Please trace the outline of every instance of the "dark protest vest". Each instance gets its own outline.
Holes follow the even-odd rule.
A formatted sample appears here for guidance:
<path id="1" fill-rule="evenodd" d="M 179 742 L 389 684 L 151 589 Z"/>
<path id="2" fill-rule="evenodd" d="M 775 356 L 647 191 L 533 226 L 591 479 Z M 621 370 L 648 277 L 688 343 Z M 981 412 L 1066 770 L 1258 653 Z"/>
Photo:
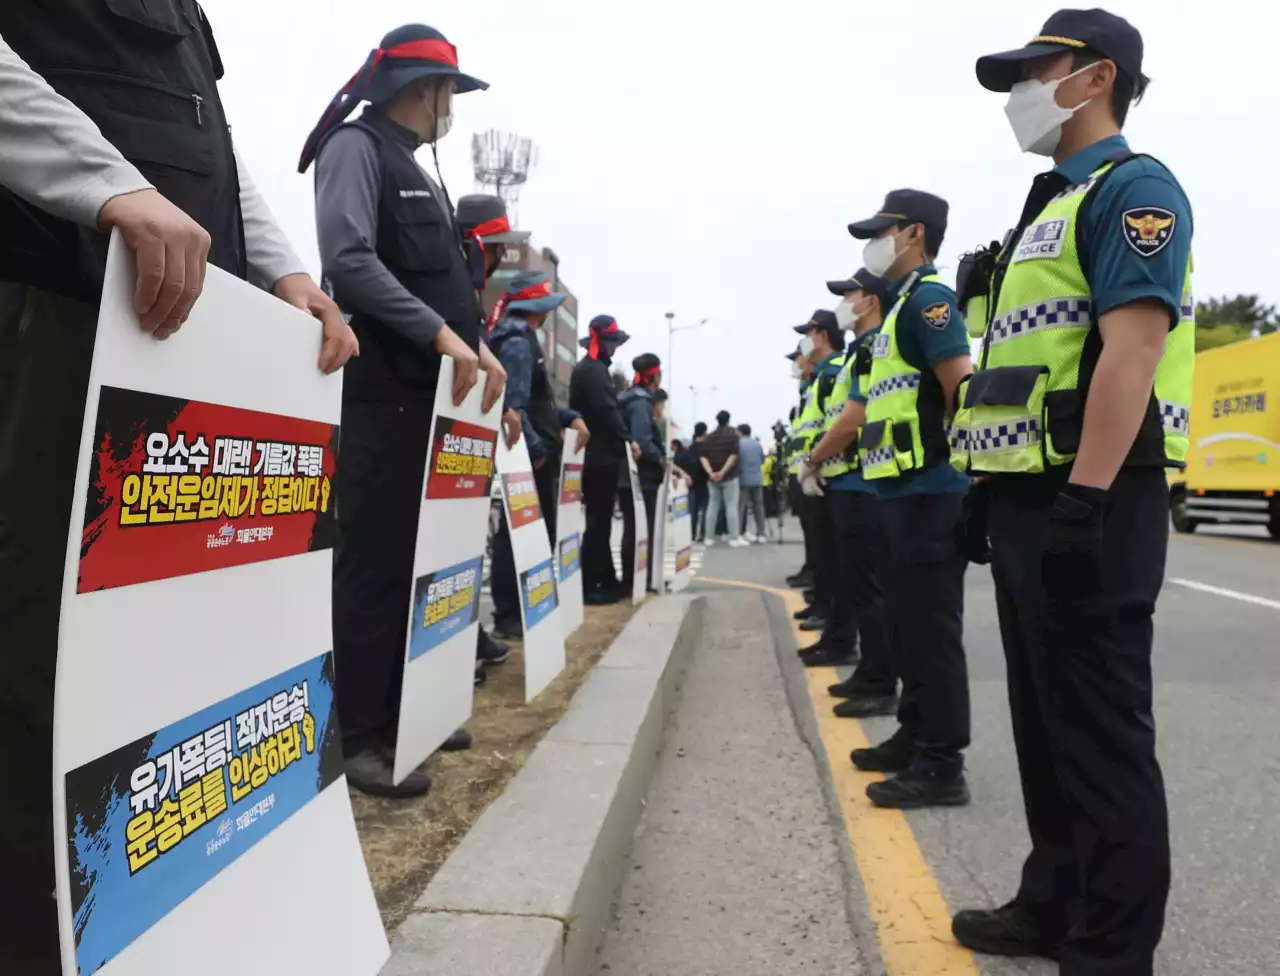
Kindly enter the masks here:
<path id="1" fill-rule="evenodd" d="M 526 409 L 532 426 L 553 453 L 558 453 L 561 441 L 561 433 L 558 411 L 553 390 L 546 367 L 545 356 L 535 330 L 527 329 L 518 335 L 510 335 L 491 346 L 496 356 L 505 342 L 524 341 L 529 345 L 534 359 L 530 398 Z"/>
<path id="2" fill-rule="evenodd" d="M 230 132 L 215 84 L 224 72 L 209 24 L 194 0 L 0 0 L 0 37 L 61 95 L 76 105 L 160 193 L 202 225 L 212 238 L 209 262 L 239 277 L 247 276 L 238 180 Z M 100 294 L 108 236 L 52 216 L 0 188 L 0 279 L 24 283 L 96 303 Z"/>
<path id="3" fill-rule="evenodd" d="M 410 154 L 398 145 L 394 124 L 375 111 L 367 111 L 359 119 L 346 124 L 367 133 L 378 146 L 381 164 L 381 189 L 375 250 L 380 261 L 412 295 L 437 312 L 473 350 L 478 350 L 480 313 L 459 230 L 446 210 L 447 200 L 437 198 L 437 193 Z M 434 397 L 440 356 L 398 336 L 345 300 L 339 289 L 334 296 L 340 306 L 353 313 L 350 323 L 360 342 L 361 355 L 345 367 L 344 391 L 347 399 L 384 400 Z"/>

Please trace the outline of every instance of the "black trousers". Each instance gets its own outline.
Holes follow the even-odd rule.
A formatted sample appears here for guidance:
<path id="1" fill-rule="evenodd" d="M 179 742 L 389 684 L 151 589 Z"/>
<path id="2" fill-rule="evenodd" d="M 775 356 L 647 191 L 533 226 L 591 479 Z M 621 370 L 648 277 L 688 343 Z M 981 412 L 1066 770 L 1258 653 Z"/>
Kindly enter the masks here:
<path id="1" fill-rule="evenodd" d="M 337 704 L 346 756 L 394 740 L 398 724 L 416 536 L 432 415 L 430 402 L 391 403 L 343 402 L 342 435 L 337 474 L 339 536 L 334 558 L 333 617 Z"/>
<path id="2" fill-rule="evenodd" d="M 611 555 L 611 539 L 613 512 L 618 496 L 617 489 L 619 462 L 600 464 L 588 464 L 584 466 L 582 481 L 585 526 L 581 552 L 584 588 L 585 593 L 617 593 L 619 586 Z"/>
<path id="3" fill-rule="evenodd" d="M 0 878 L 9 897 L 0 918 L 0 972 L 47 976 L 61 972 L 55 887 L 52 795 L 54 692 L 63 573 L 98 308 L 32 288 L 0 281 Z"/>
<path id="4" fill-rule="evenodd" d="M 634 503 L 630 485 L 618 486 L 618 501 L 623 517 L 624 529 L 621 547 L 621 584 L 624 594 L 629 594 L 634 583 L 634 568 L 636 533 Z M 649 556 L 647 560 L 646 589 L 652 589 L 652 571 L 655 558 L 662 558 L 662 554 L 655 554 L 653 546 L 655 515 L 658 486 L 649 487 L 642 486 L 642 494 L 645 508 L 649 545 Z"/>
<path id="5" fill-rule="evenodd" d="M 813 512 L 813 499 L 805 495 L 799 489 L 797 481 L 793 475 L 790 480 L 794 511 L 800 523 L 803 541 L 804 555 L 804 562 L 799 572 L 808 572 L 816 574 L 817 560 L 814 541 Z"/>
<path id="6" fill-rule="evenodd" d="M 706 520 L 709 503 L 709 487 L 705 481 L 700 483 L 696 482 L 690 491 L 692 507 L 692 527 L 693 541 L 704 541 L 706 533 Z"/>
<path id="7" fill-rule="evenodd" d="M 877 498 L 870 493 L 851 491 L 828 491 L 826 496 L 834 525 L 837 550 L 842 568 L 840 588 L 832 605 L 832 612 L 828 619 L 828 630 L 840 635 L 845 627 L 856 638 L 861 650 L 861 657 L 853 678 L 869 693 L 890 694 L 897 689 L 897 673 L 880 575 L 887 552 Z"/>
<path id="8" fill-rule="evenodd" d="M 814 575 L 814 604 L 829 617 L 838 593 L 844 592 L 842 566 L 829 497 L 825 496 L 814 497 L 806 496 L 805 501 L 810 529 L 809 563 Z M 850 632 L 847 637 L 851 643 L 853 636 Z"/>
<path id="9" fill-rule="evenodd" d="M 493 562 L 491 578 L 491 593 L 494 605 L 494 622 L 521 624 L 520 594 L 510 534 L 504 517 L 493 539 Z M 553 555 L 556 549 L 557 484 L 560 458 L 556 455 L 533 472 L 537 492 Z"/>
<path id="10" fill-rule="evenodd" d="M 1154 951 L 1161 937 L 1170 879 L 1168 817 L 1163 777 L 1156 757 L 1151 664 L 1154 608 L 1164 576 L 1168 537 L 1167 486 L 1160 470 L 1123 470 L 1112 486 L 1103 539 L 1104 598 L 1096 601 L 1047 600 L 1042 587 L 1041 553 L 1053 491 L 1038 495 L 995 488 L 989 524 L 998 610 L 1007 665 L 1010 708 L 1032 850 L 1024 866 L 1018 900 L 1034 911 L 1051 930 L 1067 936 L 1060 962 L 1061 976 L 1152 976 Z"/>
<path id="11" fill-rule="evenodd" d="M 888 547 L 885 582 L 889 623 L 894 636 L 903 689 L 898 717 L 917 745 L 919 767 L 947 775 L 958 774 L 963 770 L 962 750 L 970 743 L 970 704 L 963 636 L 964 574 L 967 564 L 955 547 L 955 527 L 962 511 L 962 493 L 930 495 L 918 494 L 879 501 Z"/>

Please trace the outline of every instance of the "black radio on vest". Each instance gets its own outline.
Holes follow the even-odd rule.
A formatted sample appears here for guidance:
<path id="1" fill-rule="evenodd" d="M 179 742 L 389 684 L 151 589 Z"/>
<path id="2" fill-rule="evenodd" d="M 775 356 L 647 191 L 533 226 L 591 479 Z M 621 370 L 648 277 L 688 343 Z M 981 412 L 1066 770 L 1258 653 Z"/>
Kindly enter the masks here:
<path id="1" fill-rule="evenodd" d="M 58 0 L 57 4 L 30 0 L 0 1 L 0 32 L 7 44 L 55 89 L 87 115 L 108 139 L 165 197 L 203 226 L 212 238 L 209 262 L 239 277 L 247 276 L 238 178 L 230 134 L 216 84 L 224 72 L 209 24 L 196 0 Z M 97 303 L 101 288 L 108 236 L 73 224 L 35 208 L 6 191 L 0 189 L 0 278 Z"/>

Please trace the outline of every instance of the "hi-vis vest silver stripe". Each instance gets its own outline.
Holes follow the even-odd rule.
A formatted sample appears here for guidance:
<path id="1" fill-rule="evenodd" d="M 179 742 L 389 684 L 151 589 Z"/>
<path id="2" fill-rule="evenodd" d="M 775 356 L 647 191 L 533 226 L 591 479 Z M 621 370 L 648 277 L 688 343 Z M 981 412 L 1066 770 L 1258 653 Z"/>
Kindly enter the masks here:
<path id="1" fill-rule="evenodd" d="M 951 443 L 954 448 L 973 454 L 986 454 L 1040 444 L 1042 438 L 1040 423 L 1035 417 L 1024 420 L 993 424 L 965 429 L 952 428 Z"/>
<path id="2" fill-rule="evenodd" d="M 910 373 L 902 373 L 879 381 L 871 386 L 868 392 L 868 403 L 891 393 L 918 388 L 921 380 L 921 374 L 917 371 Z"/>
<path id="3" fill-rule="evenodd" d="M 1174 433 L 1186 435 L 1189 431 L 1189 409 L 1186 405 L 1175 403 L 1171 401 L 1161 400 L 1159 403 L 1160 407 L 1162 427 L 1166 430 Z"/>
<path id="4" fill-rule="evenodd" d="M 993 325 L 991 331 L 991 344 L 996 344 L 1040 330 L 1062 328 L 1089 328 L 1092 322 L 1090 298 L 1085 297 L 1075 298 L 1065 298 L 1025 305 L 1014 309 L 999 318 Z"/>

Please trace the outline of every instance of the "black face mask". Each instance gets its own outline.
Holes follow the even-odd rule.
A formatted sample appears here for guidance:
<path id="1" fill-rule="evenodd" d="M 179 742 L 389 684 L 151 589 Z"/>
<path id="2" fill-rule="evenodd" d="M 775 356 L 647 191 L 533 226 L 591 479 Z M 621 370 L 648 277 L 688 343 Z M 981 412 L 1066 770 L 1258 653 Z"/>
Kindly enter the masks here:
<path id="1" fill-rule="evenodd" d="M 478 241 L 471 239 L 466 241 L 466 257 L 472 285 L 476 291 L 481 291 L 485 286 L 487 278 L 486 269 L 486 259 L 484 250 Z"/>

